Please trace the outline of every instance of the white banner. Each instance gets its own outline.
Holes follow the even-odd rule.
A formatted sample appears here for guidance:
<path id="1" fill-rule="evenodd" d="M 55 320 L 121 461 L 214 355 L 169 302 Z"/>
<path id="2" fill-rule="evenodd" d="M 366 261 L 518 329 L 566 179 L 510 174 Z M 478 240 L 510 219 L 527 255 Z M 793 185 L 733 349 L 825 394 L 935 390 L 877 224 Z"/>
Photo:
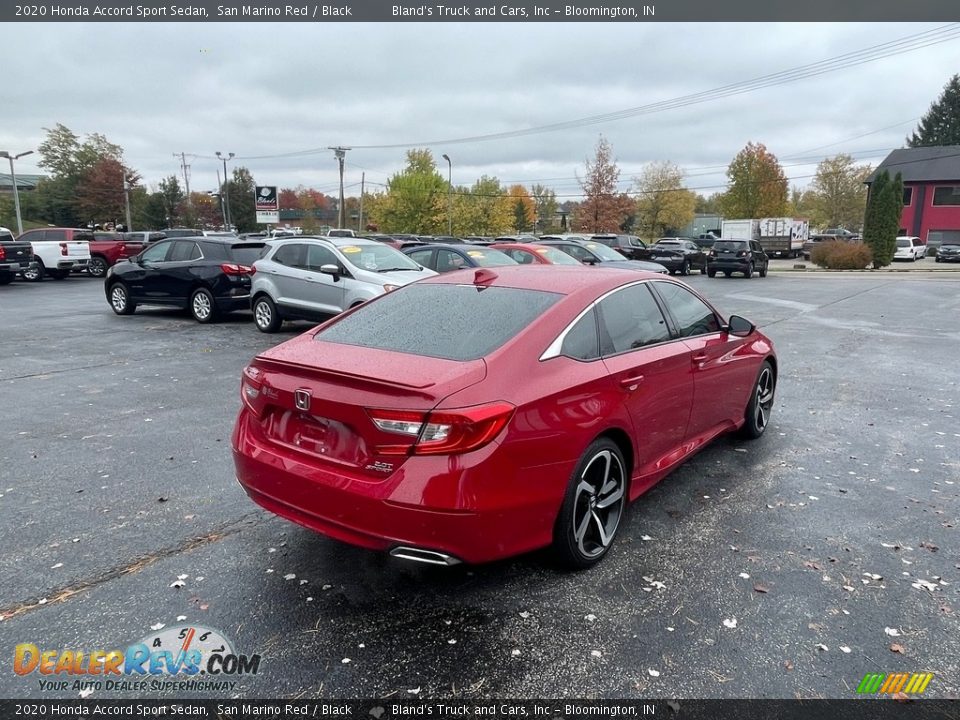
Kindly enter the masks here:
<path id="1" fill-rule="evenodd" d="M 256 214 L 258 224 L 279 224 L 279 211 L 257 211 Z"/>

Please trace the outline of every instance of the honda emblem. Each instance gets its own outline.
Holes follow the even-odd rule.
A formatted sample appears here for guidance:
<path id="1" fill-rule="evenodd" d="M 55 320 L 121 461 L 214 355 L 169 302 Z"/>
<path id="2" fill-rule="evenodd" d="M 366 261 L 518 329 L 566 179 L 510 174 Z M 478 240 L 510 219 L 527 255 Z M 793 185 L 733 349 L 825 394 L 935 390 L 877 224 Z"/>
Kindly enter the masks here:
<path id="1" fill-rule="evenodd" d="M 307 411 L 310 409 L 311 399 L 311 391 L 304 389 L 297 389 L 295 392 L 295 403 L 297 408 L 301 410 Z"/>

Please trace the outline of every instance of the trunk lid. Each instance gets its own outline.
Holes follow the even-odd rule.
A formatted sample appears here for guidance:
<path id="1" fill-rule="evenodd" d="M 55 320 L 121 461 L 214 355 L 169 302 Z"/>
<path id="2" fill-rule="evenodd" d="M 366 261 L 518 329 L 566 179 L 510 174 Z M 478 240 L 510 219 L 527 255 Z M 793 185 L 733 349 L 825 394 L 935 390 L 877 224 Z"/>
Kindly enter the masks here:
<path id="1" fill-rule="evenodd" d="M 379 448 L 402 443 L 406 440 L 395 433 L 383 431 L 374 424 L 367 410 L 382 409 L 420 412 L 432 410 L 444 398 L 482 380 L 487 374 L 483 359 L 463 362 L 349 345 L 315 341 L 311 332 L 276 347 L 257 357 L 244 375 L 245 403 L 255 410 L 260 431 L 268 442 L 305 454 L 313 462 L 349 470 L 374 479 L 384 478 L 402 465 L 408 456 L 381 452 Z M 247 386 L 259 382 L 259 392 L 251 403 Z"/>

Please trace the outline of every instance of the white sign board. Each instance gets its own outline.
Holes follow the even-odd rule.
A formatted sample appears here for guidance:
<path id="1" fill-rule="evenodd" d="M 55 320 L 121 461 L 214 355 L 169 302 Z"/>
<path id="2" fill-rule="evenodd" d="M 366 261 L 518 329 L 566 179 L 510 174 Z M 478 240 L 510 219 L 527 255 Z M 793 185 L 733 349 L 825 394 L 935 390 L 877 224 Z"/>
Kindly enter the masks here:
<path id="1" fill-rule="evenodd" d="M 257 224 L 275 224 L 279 223 L 279 211 L 275 210 L 273 211 L 256 211 Z"/>

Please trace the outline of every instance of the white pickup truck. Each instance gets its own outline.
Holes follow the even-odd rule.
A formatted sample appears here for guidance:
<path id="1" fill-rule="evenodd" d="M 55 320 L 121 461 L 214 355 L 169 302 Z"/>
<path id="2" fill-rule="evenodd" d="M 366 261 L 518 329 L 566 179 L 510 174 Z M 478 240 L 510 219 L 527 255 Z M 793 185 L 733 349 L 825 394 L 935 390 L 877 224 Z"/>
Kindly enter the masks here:
<path id="1" fill-rule="evenodd" d="M 36 265 L 22 273 L 24 278 L 31 281 L 40 281 L 47 275 L 56 279 L 64 279 L 73 271 L 86 270 L 91 258 L 89 242 L 95 240 L 93 232 L 87 229 L 61 228 L 40 228 L 26 231 L 18 237 L 18 241 L 29 241 L 32 246 Z"/>

